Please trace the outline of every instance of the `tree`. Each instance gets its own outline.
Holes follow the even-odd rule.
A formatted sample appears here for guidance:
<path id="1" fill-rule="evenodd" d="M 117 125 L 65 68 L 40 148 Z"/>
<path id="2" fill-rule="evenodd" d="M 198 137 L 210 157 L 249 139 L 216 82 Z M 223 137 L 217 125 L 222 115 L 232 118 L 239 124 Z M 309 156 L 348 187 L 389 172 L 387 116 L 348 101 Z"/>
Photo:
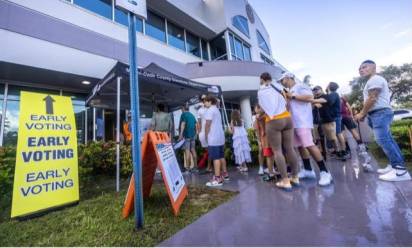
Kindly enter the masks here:
<path id="1" fill-rule="evenodd" d="M 402 105 L 412 102 L 412 95 L 411 97 L 412 89 L 412 63 L 408 64 L 405 64 L 401 66 L 396 66 L 392 65 L 383 67 L 383 69 L 380 74 L 388 81 L 391 92 L 391 100 L 395 101 L 397 104 Z"/>
<path id="2" fill-rule="evenodd" d="M 401 106 L 406 107 L 412 107 L 412 63 L 409 64 L 405 64 L 401 66 L 389 65 L 391 66 L 384 66 L 379 74 L 385 78 L 388 81 L 388 85 L 391 91 L 391 101 Z M 362 106 L 363 100 L 363 89 L 367 81 L 358 77 L 352 80 L 350 84 L 352 91 L 348 97 L 351 104 L 357 107 Z"/>

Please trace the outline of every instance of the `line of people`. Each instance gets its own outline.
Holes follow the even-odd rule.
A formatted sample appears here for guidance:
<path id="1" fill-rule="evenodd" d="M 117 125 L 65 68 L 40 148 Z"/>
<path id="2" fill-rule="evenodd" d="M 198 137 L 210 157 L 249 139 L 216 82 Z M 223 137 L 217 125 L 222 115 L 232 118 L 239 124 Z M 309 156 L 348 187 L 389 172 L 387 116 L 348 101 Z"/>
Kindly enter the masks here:
<path id="1" fill-rule="evenodd" d="M 364 92 L 365 105 L 361 112 L 354 117 L 346 98 L 339 96 L 337 92 L 339 85 L 334 82 L 329 83 L 325 93 L 319 85 L 312 89 L 307 85 L 296 81 L 293 73 L 285 72 L 278 81 L 273 81 L 269 73 L 263 73 L 260 77 L 260 86 L 258 92 L 258 104 L 254 107 L 255 115 L 254 125 L 259 146 L 259 174 L 264 175 L 263 180 L 270 181 L 278 178 L 276 186 L 283 189 L 289 190 L 295 185 L 299 185 L 301 179 L 315 179 L 316 175 L 311 164 L 311 157 L 316 163 L 320 171 L 319 186 L 329 186 L 333 181 L 333 177 L 326 166 L 325 161 L 329 143 L 332 147 L 331 157 L 344 161 L 350 157 L 350 149 L 342 131 L 342 127 L 348 129 L 357 143 L 357 150 L 363 161 L 362 166 L 365 172 L 372 172 L 373 168 L 370 164 L 371 159 L 367 152 L 367 148 L 360 138 L 355 120 L 363 120 L 367 115 L 377 142 L 383 149 L 392 164 L 387 167 L 376 171 L 381 174 L 380 179 L 390 181 L 410 180 L 410 176 L 405 168 L 405 164 L 399 148 L 391 136 L 389 127 L 393 116 L 388 95 L 389 90 L 386 80 L 380 76 L 376 75 L 376 64 L 372 61 L 364 61 L 360 68 L 360 73 L 367 81 Z M 210 186 L 221 186 L 225 180 L 229 180 L 224 152 L 225 138 L 222 117 L 217 106 L 217 99 L 213 96 L 202 96 L 203 105 L 199 112 L 198 120 L 199 124 L 199 138 L 203 148 L 207 149 L 208 154 L 214 168 L 214 177 L 205 185 Z M 240 171 L 248 172 L 247 163 L 251 163 L 251 151 L 246 131 L 239 110 L 234 110 L 231 115 L 230 132 L 232 133 L 234 157 Z M 192 140 L 186 138 L 186 150 L 193 150 L 195 133 Z M 299 169 L 298 153 L 303 161 L 303 168 Z M 375 117 L 377 113 L 385 114 L 385 118 Z M 196 122 L 193 116 L 190 121 L 194 126 Z M 189 122 L 183 117 L 183 124 Z M 181 140 L 183 133 L 184 129 L 181 129 Z M 365 72 L 366 68 L 370 71 Z"/>

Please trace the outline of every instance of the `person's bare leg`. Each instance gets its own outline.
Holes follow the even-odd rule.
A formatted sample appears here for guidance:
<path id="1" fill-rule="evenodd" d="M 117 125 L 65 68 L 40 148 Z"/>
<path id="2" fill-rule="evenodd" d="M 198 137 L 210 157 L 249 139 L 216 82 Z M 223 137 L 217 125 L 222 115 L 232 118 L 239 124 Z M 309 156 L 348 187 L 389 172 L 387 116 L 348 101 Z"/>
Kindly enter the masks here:
<path id="1" fill-rule="evenodd" d="M 191 149 L 191 152 L 193 159 L 194 166 L 192 167 L 196 168 L 198 167 L 197 162 L 198 161 L 197 158 L 197 154 L 195 149 L 193 149 L 195 148 Z"/>
<path id="2" fill-rule="evenodd" d="M 355 129 L 357 128 L 354 128 L 350 130 L 350 131 L 352 135 L 356 141 L 360 141 L 360 136 L 357 130 Z"/>
<path id="3" fill-rule="evenodd" d="M 339 142 L 341 152 L 342 150 L 345 151 L 346 149 L 346 143 L 345 138 L 343 132 L 342 132 L 338 134 L 337 135 L 338 140 Z"/>
<path id="4" fill-rule="evenodd" d="M 221 163 L 220 161 L 221 165 L 221 168 L 223 172 L 227 172 L 227 164 L 225 158 L 220 159 Z"/>
<path id="5" fill-rule="evenodd" d="M 273 156 L 269 157 L 266 157 L 266 164 L 270 175 L 271 173 L 271 175 L 275 174 L 274 171 L 274 160 Z"/>
<path id="6" fill-rule="evenodd" d="M 185 155 L 185 163 L 186 161 L 185 166 L 188 171 L 191 167 L 191 156 L 190 151 L 189 149 L 185 149 L 184 153 Z"/>
<path id="7" fill-rule="evenodd" d="M 216 177 L 220 177 L 221 175 L 221 160 L 217 159 L 219 160 L 213 160 L 214 169 L 214 173 Z"/>

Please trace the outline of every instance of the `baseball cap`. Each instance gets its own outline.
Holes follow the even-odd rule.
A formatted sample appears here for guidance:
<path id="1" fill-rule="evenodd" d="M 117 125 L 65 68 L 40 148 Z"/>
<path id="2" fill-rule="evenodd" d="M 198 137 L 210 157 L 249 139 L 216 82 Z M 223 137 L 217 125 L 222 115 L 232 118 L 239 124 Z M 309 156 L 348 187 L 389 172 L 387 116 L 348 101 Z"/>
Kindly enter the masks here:
<path id="1" fill-rule="evenodd" d="M 278 82 L 282 81 L 284 78 L 290 78 L 294 79 L 295 77 L 295 75 L 289 72 L 284 72 L 280 78 L 279 77 Z"/>

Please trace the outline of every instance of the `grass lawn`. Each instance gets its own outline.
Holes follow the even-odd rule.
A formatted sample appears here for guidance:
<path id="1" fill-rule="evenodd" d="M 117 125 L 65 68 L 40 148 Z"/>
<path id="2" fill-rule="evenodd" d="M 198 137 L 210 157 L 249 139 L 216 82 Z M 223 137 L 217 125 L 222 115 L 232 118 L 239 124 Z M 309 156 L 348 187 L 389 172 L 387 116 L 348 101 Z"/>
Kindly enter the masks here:
<path id="1" fill-rule="evenodd" d="M 40 217 L 25 221 L 10 220 L 10 206 L 4 203 L 4 197 L 1 207 L 2 211 L 0 215 L 0 246 L 153 246 L 168 238 L 212 209 L 232 198 L 236 193 L 200 187 L 189 187 L 189 195 L 182 206 L 178 218 L 173 215 L 168 197 L 163 184 L 157 182 L 153 187 L 151 197 L 144 202 L 145 228 L 139 231 L 133 231 L 134 221 L 133 216 L 125 220 L 120 217 L 127 186 L 127 181 L 122 182 L 122 192 L 117 196 L 114 191 L 114 179 L 100 178 L 98 180 L 94 179 L 81 189 L 81 200 L 78 205 L 50 213 Z"/>
<path id="2" fill-rule="evenodd" d="M 381 168 L 386 167 L 387 164 L 389 164 L 389 162 L 382 150 L 375 142 L 368 144 L 368 148 L 369 148 L 372 154 L 375 158 L 379 164 Z M 410 172 L 411 170 L 412 172 L 412 161 L 407 161 L 406 159 L 406 165 Z"/>

